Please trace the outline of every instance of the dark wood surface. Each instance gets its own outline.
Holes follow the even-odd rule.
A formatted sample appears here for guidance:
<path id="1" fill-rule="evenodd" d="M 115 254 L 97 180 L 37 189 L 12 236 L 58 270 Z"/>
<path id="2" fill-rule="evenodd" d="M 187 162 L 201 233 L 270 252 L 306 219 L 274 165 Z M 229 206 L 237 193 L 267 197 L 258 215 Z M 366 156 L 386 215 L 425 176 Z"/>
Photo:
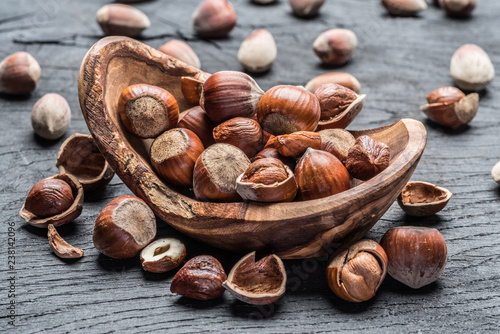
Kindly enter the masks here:
<path id="1" fill-rule="evenodd" d="M 334 296 L 324 278 L 325 258 L 285 261 L 289 280 L 284 298 L 273 305 L 258 307 L 239 302 L 227 292 L 220 299 L 209 302 L 193 301 L 171 294 L 169 288 L 173 274 L 156 275 L 143 272 L 138 259 L 114 260 L 101 255 L 93 246 L 91 236 L 94 219 L 107 202 L 115 197 L 131 193 L 116 176 L 104 190 L 86 196 L 82 216 L 58 230 L 68 242 L 85 250 L 85 256 L 79 261 L 63 261 L 51 253 L 45 231 L 29 226 L 17 214 L 33 183 L 57 173 L 55 165 L 57 152 L 64 139 L 76 132 L 89 133 L 78 105 L 77 79 L 80 63 L 88 49 L 103 36 L 95 20 L 95 12 L 108 1 L 31 0 L 2 0 L 0 4 L 0 58 L 19 50 L 29 51 L 40 63 L 43 73 L 38 88 L 27 98 L 15 98 L 0 94 L 0 205 L 2 216 L 0 251 L 1 266 L 0 331 L 13 333 L 62 332 L 268 332 L 272 333 L 293 332 L 475 332 L 498 331 L 500 311 L 500 233 L 498 209 L 500 192 L 490 175 L 491 168 L 500 158 L 498 77 L 481 96 L 479 112 L 469 126 L 453 131 L 427 121 L 419 109 L 428 93 L 438 87 L 453 84 L 449 75 L 449 61 L 456 48 L 465 43 L 475 42 L 486 50 L 497 67 L 500 62 L 499 1 L 482 0 L 470 20 L 452 20 L 433 6 L 416 18 L 399 18 L 388 16 L 377 0 L 331 0 L 326 3 L 320 16 L 310 20 L 299 19 L 293 16 L 285 0 L 269 6 L 257 6 L 246 0 L 234 1 L 239 23 L 227 39 L 201 40 L 190 29 L 190 16 L 199 1 L 150 1 L 135 5 L 151 17 L 152 26 L 143 35 L 142 41 L 156 48 L 171 38 L 185 38 L 201 58 L 203 71 L 212 72 L 226 69 L 241 70 L 236 55 L 241 41 L 255 28 L 266 27 L 274 36 L 278 46 L 278 57 L 271 71 L 255 78 L 264 90 L 278 84 L 304 85 L 311 77 L 333 70 L 349 71 L 358 78 L 367 97 L 365 107 L 349 129 L 364 129 L 385 125 L 406 117 L 423 121 L 428 131 L 428 145 L 412 179 L 431 182 L 450 189 L 454 194 L 448 206 L 439 214 L 426 218 L 408 218 L 395 203 L 366 236 L 377 241 L 389 227 L 412 224 L 437 227 L 448 243 L 448 265 L 438 282 L 415 291 L 388 277 L 372 300 L 358 304 L 345 302 Z M 30 123 L 31 108 L 38 98 L 49 92 L 59 93 L 67 99 L 72 109 L 72 124 L 63 139 L 48 142 L 35 136 Z M 334 27 L 346 27 L 356 32 L 360 43 L 352 61 L 344 67 L 334 69 L 321 66 L 312 51 L 312 42 L 322 31 Z M 188 258 L 201 254 L 216 255 L 228 272 L 240 256 L 206 246 L 180 234 L 160 221 L 158 236 L 175 236 L 186 242 Z M 15 265 L 9 268 L 9 224 L 15 227 Z M 10 305 L 15 301 L 15 326 L 9 325 Z M 8 297 L 13 288 L 15 296 Z"/>

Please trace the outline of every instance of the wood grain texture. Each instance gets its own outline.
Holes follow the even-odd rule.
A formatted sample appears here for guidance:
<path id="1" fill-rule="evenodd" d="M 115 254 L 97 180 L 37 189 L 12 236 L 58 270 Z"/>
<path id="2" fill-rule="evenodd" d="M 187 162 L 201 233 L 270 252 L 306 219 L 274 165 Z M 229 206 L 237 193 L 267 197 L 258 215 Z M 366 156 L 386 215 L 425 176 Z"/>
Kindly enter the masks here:
<path id="1" fill-rule="evenodd" d="M 470 20 L 452 20 L 432 5 L 417 18 L 389 17 L 378 1 L 352 0 L 326 1 L 319 17 L 309 20 L 295 19 L 285 0 L 269 6 L 257 6 L 246 0 L 233 0 L 239 19 L 230 37 L 216 40 L 198 39 L 190 28 L 190 16 L 200 1 L 186 0 L 175 6 L 169 1 L 147 1 L 135 5 L 150 17 L 153 26 L 143 33 L 142 42 L 157 48 L 172 37 L 186 40 L 200 56 L 203 71 L 242 70 L 236 58 L 240 43 L 254 29 L 264 27 L 274 35 L 278 48 L 278 57 L 270 72 L 255 78 L 264 91 L 277 84 L 303 85 L 314 76 L 333 70 L 348 71 L 358 78 L 367 97 L 364 108 L 348 129 L 368 129 L 392 123 L 402 118 L 413 118 L 424 122 L 428 135 L 427 146 L 412 179 L 427 181 L 447 188 L 454 194 L 446 208 L 435 216 L 424 218 L 408 218 L 397 204 L 393 205 L 366 236 L 378 242 L 389 227 L 405 225 L 423 225 L 438 228 L 448 243 L 448 263 L 442 277 L 434 283 L 415 292 L 387 276 L 374 299 L 358 305 L 344 302 L 332 294 L 325 279 L 326 258 L 284 261 L 288 274 L 287 292 L 279 302 L 269 306 L 251 306 L 238 301 L 226 292 L 221 299 L 211 302 L 196 302 L 170 294 L 169 287 L 173 274 L 154 275 L 143 272 L 138 259 L 120 261 L 101 256 L 91 243 L 93 220 L 105 204 L 115 197 L 132 193 L 116 176 L 104 190 L 86 195 L 82 215 L 73 222 L 57 229 L 69 244 L 84 249 L 85 256 L 77 262 L 65 262 L 51 253 L 44 230 L 29 226 L 17 214 L 33 183 L 58 173 L 55 163 L 59 145 L 74 132 L 88 133 L 78 102 L 77 81 L 81 61 L 90 47 L 103 36 L 94 18 L 96 10 L 110 1 L 28 0 L 2 0 L 0 6 L 0 58 L 21 50 L 30 52 L 41 64 L 42 75 L 38 88 L 27 98 L 16 98 L 0 95 L 0 171 L 0 207 L 3 217 L 0 231 L 1 331 L 8 333 L 174 332 L 179 333 L 220 332 L 224 333 L 245 332 L 280 333 L 285 332 L 346 333 L 497 332 L 500 313 L 500 220 L 498 210 L 500 190 L 490 177 L 491 168 L 500 158 L 498 105 L 500 101 L 498 77 L 481 96 L 478 114 L 466 128 L 449 130 L 428 121 L 419 109 L 427 94 L 438 87 L 452 84 L 448 68 L 451 55 L 462 44 L 474 42 L 487 51 L 497 69 L 500 63 L 500 37 L 497 33 L 500 2 L 493 0 L 480 1 Z M 66 135 L 60 140 L 49 142 L 34 136 L 30 123 L 30 111 L 37 99 L 49 92 L 59 93 L 67 99 L 72 110 L 72 122 Z M 312 51 L 312 42 L 323 31 L 336 27 L 352 29 L 358 35 L 359 45 L 351 62 L 337 69 L 323 67 Z M 160 222 L 158 236 L 176 236 L 187 245 L 187 258 L 208 253 L 218 258 L 228 272 L 241 256 L 207 246 L 177 232 Z M 8 278 L 16 276 L 16 327 L 8 326 Z M 16 264 L 14 273 L 8 270 L 8 222 L 15 225 Z"/>

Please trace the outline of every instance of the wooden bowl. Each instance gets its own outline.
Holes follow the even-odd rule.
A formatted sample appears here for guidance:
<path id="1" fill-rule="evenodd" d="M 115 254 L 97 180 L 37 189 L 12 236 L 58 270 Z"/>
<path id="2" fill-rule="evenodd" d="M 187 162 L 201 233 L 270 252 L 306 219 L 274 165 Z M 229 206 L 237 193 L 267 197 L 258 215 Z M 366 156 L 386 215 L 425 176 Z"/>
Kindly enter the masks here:
<path id="1" fill-rule="evenodd" d="M 242 253 L 253 251 L 278 254 L 281 258 L 306 258 L 324 254 L 326 250 L 346 242 L 359 239 L 365 235 L 393 203 L 414 171 L 426 144 L 426 131 L 422 123 L 409 119 L 404 119 L 390 125 L 375 129 L 352 132 L 354 136 L 367 135 L 390 146 L 392 158 L 390 166 L 377 176 L 365 182 L 361 182 L 349 190 L 329 197 L 311 201 L 269 204 L 249 203 L 216 203 L 196 201 L 189 192 L 176 190 L 163 182 L 152 170 L 147 153 L 152 140 L 142 140 L 127 133 L 120 120 L 116 109 L 119 93 L 130 84 L 147 83 L 165 88 L 176 97 L 181 111 L 188 108 L 180 89 L 180 76 L 194 76 L 199 70 L 189 66 L 135 40 L 122 37 L 108 37 L 99 41 L 89 50 L 82 63 L 79 79 L 79 95 L 81 108 L 90 131 L 97 145 L 116 173 L 133 192 L 147 203 L 161 219 L 185 234 L 219 248 Z"/>

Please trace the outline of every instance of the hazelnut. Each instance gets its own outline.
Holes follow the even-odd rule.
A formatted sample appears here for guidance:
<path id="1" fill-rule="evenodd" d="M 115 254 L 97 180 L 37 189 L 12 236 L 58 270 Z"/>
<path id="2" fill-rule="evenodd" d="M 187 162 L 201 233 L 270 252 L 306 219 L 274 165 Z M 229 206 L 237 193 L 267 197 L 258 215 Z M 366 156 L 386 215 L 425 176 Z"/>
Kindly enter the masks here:
<path id="1" fill-rule="evenodd" d="M 346 161 L 346 167 L 352 177 L 365 181 L 373 177 L 381 172 L 389 166 L 390 162 L 390 152 L 389 148 L 385 143 L 379 142 L 368 136 L 364 135 L 357 138 L 355 144 L 349 149 Z"/>
<path id="2" fill-rule="evenodd" d="M 278 151 L 282 155 L 288 157 L 292 157 L 297 158 L 301 156 L 309 147 L 315 149 L 320 149 L 321 143 L 321 137 L 319 133 L 308 131 L 299 131 L 289 134 L 276 136 L 274 140 L 272 141 L 273 145 Z"/>
<path id="3" fill-rule="evenodd" d="M 325 1 L 326 0 L 288 0 L 294 14 L 298 17 L 302 17 L 307 18 L 315 16 L 319 13 L 320 8 L 321 8 Z"/>
<path id="4" fill-rule="evenodd" d="M 162 238 L 152 242 L 141 251 L 140 256 L 143 269 L 150 272 L 157 273 L 161 273 L 169 271 L 179 266 L 185 258 L 186 253 L 186 249 L 184 244 L 178 240 L 173 238 Z"/>
<path id="5" fill-rule="evenodd" d="M 326 129 L 318 132 L 321 138 L 321 144 L 320 149 L 331 153 L 335 156 L 344 164 L 347 158 L 348 152 L 351 147 L 355 144 L 356 140 L 352 134 L 346 130 L 342 129 Z"/>
<path id="6" fill-rule="evenodd" d="M 328 264 L 326 272 L 327 280 L 329 287 L 338 297 L 351 302 L 361 302 L 366 301 L 374 297 L 376 292 L 382 283 L 386 275 L 388 262 L 387 256 L 384 250 L 379 244 L 372 240 L 364 239 L 346 247 L 338 249 L 332 256 Z"/>
<path id="7" fill-rule="evenodd" d="M 320 116 L 320 106 L 316 97 L 304 88 L 294 86 L 280 85 L 268 90 L 261 98 L 257 107 L 257 118 L 263 129 L 271 134 L 276 135 L 289 134 L 298 131 L 314 131 L 317 127 Z"/>
<path id="8" fill-rule="evenodd" d="M 270 69 L 276 58 L 277 52 L 275 41 L 271 33 L 265 29 L 256 29 L 242 42 L 238 52 L 238 59 L 239 61 L 247 71 L 258 73 L 265 72 Z"/>
<path id="9" fill-rule="evenodd" d="M 213 129 L 215 125 L 208 117 L 203 109 L 199 106 L 195 106 L 182 112 L 179 117 L 178 127 L 188 129 L 194 132 L 202 142 L 204 147 L 206 148 L 215 143 L 213 136 Z"/>
<path id="10" fill-rule="evenodd" d="M 113 177 L 114 173 L 109 164 L 99 150 L 94 141 L 91 135 L 76 133 L 64 141 L 59 150 L 56 165 L 61 173 L 65 173 L 73 175 L 81 184 L 85 191 L 91 191 L 103 187 L 109 183 Z"/>
<path id="11" fill-rule="evenodd" d="M 225 143 L 233 145 L 239 148 L 250 158 L 252 157 L 263 148 L 262 138 L 263 136 L 262 130 L 258 122 L 249 118 L 239 117 L 235 117 L 220 124 L 213 129 L 213 137 L 216 143 Z"/>
<path id="12" fill-rule="evenodd" d="M 201 69 L 201 63 L 197 55 L 194 51 L 188 44 L 183 41 L 173 39 L 159 47 L 158 50 L 170 56 L 178 59 L 196 68 Z"/>
<path id="13" fill-rule="evenodd" d="M 492 177 L 496 183 L 500 184 L 500 161 L 496 163 L 492 169 L 491 173 Z"/>
<path id="14" fill-rule="evenodd" d="M 427 97 L 428 104 L 421 107 L 421 110 L 433 121 L 439 124 L 450 127 L 455 128 L 468 124 L 473 119 L 477 112 L 479 101 L 479 95 L 476 93 L 472 93 L 466 96 L 465 94 L 455 87 L 442 87 L 431 92 Z"/>
<path id="15" fill-rule="evenodd" d="M 93 232 L 93 242 L 96 248 L 102 253 L 107 256 L 118 259 L 130 258 L 136 255 L 155 238 L 156 232 L 156 219 L 152 211 L 145 202 L 134 196 L 127 195 L 118 197 L 109 202 L 99 214 L 95 220 Z"/>
<path id="16" fill-rule="evenodd" d="M 263 158 L 257 160 L 251 164 L 242 175 L 238 176 L 236 183 L 236 190 L 241 197 L 245 200 L 264 202 L 287 202 L 293 200 L 297 192 L 297 184 L 295 180 L 293 172 L 289 167 L 284 165 L 279 159 L 273 158 Z"/>
<path id="17" fill-rule="evenodd" d="M 285 293 L 287 277 L 285 268 L 281 259 L 277 256 L 273 254 L 262 258 L 256 262 L 254 252 L 248 254 L 238 261 L 233 267 L 223 285 L 230 293 L 238 299 L 249 304 L 260 305 L 264 305 L 273 303 L 280 299 Z"/>
<path id="18" fill-rule="evenodd" d="M 141 32 L 150 27 L 150 21 L 146 14 L 132 6 L 120 4 L 109 4 L 100 8 L 96 14 L 96 19 L 102 30 L 107 35 L 115 35 L 133 37 L 140 36 Z"/>
<path id="19" fill-rule="evenodd" d="M 204 149 L 203 144 L 193 131 L 182 128 L 176 128 L 165 132 L 156 138 L 153 142 L 150 148 L 150 159 L 153 167 L 164 180 L 173 185 L 189 187 L 193 186 L 193 172 L 196 161 Z"/>
<path id="20" fill-rule="evenodd" d="M 277 0 L 252 0 L 252 2 L 253 2 L 260 5 L 265 5 L 270 4 L 275 2 Z"/>
<path id="21" fill-rule="evenodd" d="M 204 0 L 196 9 L 192 16 L 193 26 L 193 30 L 200 36 L 212 38 L 217 38 L 226 36 L 234 27 L 236 25 L 237 17 L 232 4 L 226 0 Z"/>
<path id="22" fill-rule="evenodd" d="M 31 115 L 31 120 L 32 126 L 36 134 L 45 139 L 52 140 L 60 138 L 67 130 L 71 121 L 71 110 L 65 98 L 58 94 L 50 93 L 45 95 L 37 101 L 33 107 Z"/>
<path id="23" fill-rule="evenodd" d="M 433 282 L 439 278 L 443 272 L 445 268 L 447 260 L 447 248 L 445 240 L 439 231 L 434 228 L 406 226 L 389 229 L 382 238 L 380 243 L 387 255 L 388 259 L 388 273 L 395 279 L 407 285 L 412 288 L 417 289 Z"/>
<path id="24" fill-rule="evenodd" d="M 57 226 L 63 225 L 76 219 L 81 213 L 83 205 L 83 189 L 81 185 L 75 177 L 67 174 L 59 174 L 43 180 L 36 183 L 30 191 L 19 213 L 22 218 L 28 223 L 37 227 L 45 228 L 50 224 Z"/>
<path id="25" fill-rule="evenodd" d="M 193 188 L 195 195 L 199 200 L 203 200 L 221 202 L 232 202 L 242 200 L 236 191 L 236 178 L 245 171 L 250 164 L 249 160 L 245 153 L 238 148 L 232 145 L 223 143 L 216 143 L 203 151 L 197 160 L 194 168 L 193 183 Z"/>
<path id="26" fill-rule="evenodd" d="M 28 94 L 34 90 L 41 76 L 41 68 L 35 58 L 26 52 L 16 52 L 6 57 L 0 64 L 0 92 L 15 95 L 21 95 Z"/>
<path id="27" fill-rule="evenodd" d="M 210 77 L 210 74 L 205 72 L 199 72 L 192 77 L 186 76 L 181 77 L 181 90 L 186 102 L 193 106 L 197 106 L 200 104 L 200 100 L 203 88 L 203 85 L 207 78 Z"/>
<path id="28" fill-rule="evenodd" d="M 60 236 L 53 224 L 48 224 L 48 236 L 49 244 L 55 255 L 60 258 L 69 259 L 75 259 L 83 257 L 84 251 L 69 244 Z"/>
<path id="29" fill-rule="evenodd" d="M 288 157 L 286 157 L 280 154 L 277 149 L 273 147 L 264 148 L 263 150 L 259 152 L 252 158 L 252 162 L 254 162 L 260 159 L 269 158 L 275 158 L 280 160 L 292 170 L 294 170 L 296 162 L 294 158 Z"/>
<path id="30" fill-rule="evenodd" d="M 451 17 L 459 17 L 459 18 L 468 16 L 472 13 L 476 6 L 476 0 L 439 0 L 439 4 L 442 9 Z"/>
<path id="31" fill-rule="evenodd" d="M 179 114 L 179 108 L 175 97 L 166 90 L 156 86 L 145 84 L 138 84 L 129 86 L 121 92 L 118 102 L 118 111 L 122 121 L 126 129 L 133 134 L 141 138 L 154 138 L 165 131 L 177 126 Z"/>
<path id="32" fill-rule="evenodd" d="M 456 85 L 461 89 L 467 91 L 480 91 L 487 87 L 493 79 L 495 73 L 493 65 L 487 53 L 480 47 L 474 44 L 465 44 L 455 51 L 451 59 L 450 68 L 451 75 Z"/>
<path id="33" fill-rule="evenodd" d="M 435 214 L 440 211 L 446 206 L 452 195 L 452 193 L 447 189 L 427 182 L 417 181 L 413 181 L 407 183 L 398 197 L 398 204 L 409 216 L 427 216 Z"/>
<path id="34" fill-rule="evenodd" d="M 331 73 L 326 73 L 315 77 L 305 84 L 305 88 L 311 92 L 313 92 L 320 86 L 327 83 L 335 83 L 343 86 L 352 90 L 359 95 L 361 88 L 359 81 L 352 75 L 348 73 L 344 72 L 329 72 Z"/>
<path id="35" fill-rule="evenodd" d="M 189 260 L 176 274 L 172 280 L 170 288 L 171 292 L 188 298 L 200 300 L 211 300 L 220 297 L 224 291 L 223 283 L 227 278 L 224 269 L 217 259 L 208 255 L 200 255 Z"/>
<path id="36" fill-rule="evenodd" d="M 214 122 L 218 124 L 229 119 L 236 117 L 251 117 L 256 111 L 259 101 L 264 93 L 252 77 L 242 72 L 232 71 L 221 71 L 210 76 L 203 85 L 203 89 L 200 101 L 200 105 L 205 111 L 208 117 Z"/>
<path id="37" fill-rule="evenodd" d="M 427 9 L 427 5 L 425 0 L 381 0 L 383 5 L 390 14 L 397 16 L 413 16 L 423 10 Z"/>
<path id="38" fill-rule="evenodd" d="M 346 29 L 330 29 L 320 34 L 313 43 L 313 50 L 323 63 L 329 65 L 342 65 L 351 59 L 353 53 L 357 45 L 357 37 L 353 31 Z"/>
<path id="39" fill-rule="evenodd" d="M 350 187 L 350 177 L 348 171 L 340 161 L 335 156 L 328 152 L 308 148 L 297 164 L 295 170 L 295 177 L 299 188 L 298 193 L 299 200 L 311 200 L 325 197 L 333 195 L 349 189 Z"/>

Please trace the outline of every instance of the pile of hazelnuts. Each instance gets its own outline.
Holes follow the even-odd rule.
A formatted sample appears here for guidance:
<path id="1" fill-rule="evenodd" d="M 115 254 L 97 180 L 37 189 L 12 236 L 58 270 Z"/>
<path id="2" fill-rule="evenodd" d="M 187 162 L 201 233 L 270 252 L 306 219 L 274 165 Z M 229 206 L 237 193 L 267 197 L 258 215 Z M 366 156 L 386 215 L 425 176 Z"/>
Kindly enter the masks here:
<path id="1" fill-rule="evenodd" d="M 165 182 L 174 187 L 192 188 L 197 200 L 216 202 L 254 201 L 263 202 L 282 202 L 296 200 L 311 200 L 326 197 L 347 190 L 351 187 L 351 179 L 368 180 L 384 170 L 389 164 L 391 155 L 388 146 L 367 136 L 356 138 L 349 132 L 338 127 L 345 127 L 361 109 L 365 97 L 343 86 L 332 83 L 322 85 L 311 92 L 302 87 L 283 85 L 274 86 L 265 93 L 249 75 L 235 71 L 223 71 L 210 75 L 201 71 L 196 77 L 182 77 L 182 91 L 186 100 L 195 106 L 179 114 L 179 107 L 174 96 L 162 88 L 145 84 L 139 84 L 127 87 L 120 95 L 118 103 L 118 112 L 125 128 L 132 134 L 141 138 L 155 138 L 148 153 L 152 167 Z"/>

